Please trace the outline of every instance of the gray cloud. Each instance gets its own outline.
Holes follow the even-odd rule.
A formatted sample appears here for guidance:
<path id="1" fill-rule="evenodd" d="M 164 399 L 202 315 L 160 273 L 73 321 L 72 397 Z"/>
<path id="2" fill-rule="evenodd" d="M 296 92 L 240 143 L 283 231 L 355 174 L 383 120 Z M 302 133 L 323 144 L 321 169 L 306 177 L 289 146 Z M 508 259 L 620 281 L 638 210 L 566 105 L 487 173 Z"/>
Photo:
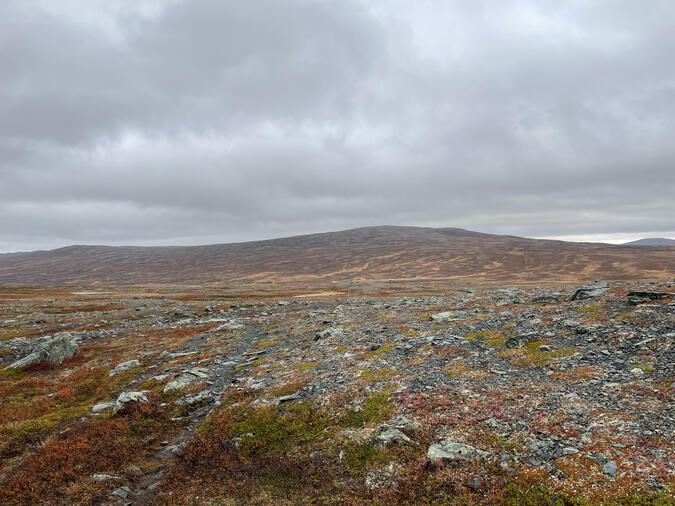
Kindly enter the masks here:
<path id="1" fill-rule="evenodd" d="M 0 250 L 34 249 L 76 243 L 182 244 L 244 240 L 377 224 L 458 226 L 482 231 L 537 236 L 629 237 L 646 234 L 675 235 L 675 144 L 671 141 L 675 125 L 675 41 L 669 21 L 675 16 L 675 5 L 667 0 L 652 2 L 648 10 L 632 2 L 433 2 L 330 2 L 319 0 L 239 2 L 158 0 L 141 2 L 67 0 L 2 3 L 0 9 Z"/>

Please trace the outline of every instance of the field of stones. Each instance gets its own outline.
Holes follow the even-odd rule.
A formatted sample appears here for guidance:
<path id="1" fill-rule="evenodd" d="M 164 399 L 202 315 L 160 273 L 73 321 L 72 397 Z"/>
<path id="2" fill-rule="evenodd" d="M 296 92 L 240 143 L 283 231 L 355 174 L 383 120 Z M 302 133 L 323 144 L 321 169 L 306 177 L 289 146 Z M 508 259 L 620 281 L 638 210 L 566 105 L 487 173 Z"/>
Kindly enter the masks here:
<path id="1" fill-rule="evenodd" d="M 588 285 L 522 287 L 436 286 L 432 289 L 328 291 L 170 287 L 54 288 L 0 288 L 0 504 L 552 504 L 675 505 L 675 283 L 597 282 Z"/>

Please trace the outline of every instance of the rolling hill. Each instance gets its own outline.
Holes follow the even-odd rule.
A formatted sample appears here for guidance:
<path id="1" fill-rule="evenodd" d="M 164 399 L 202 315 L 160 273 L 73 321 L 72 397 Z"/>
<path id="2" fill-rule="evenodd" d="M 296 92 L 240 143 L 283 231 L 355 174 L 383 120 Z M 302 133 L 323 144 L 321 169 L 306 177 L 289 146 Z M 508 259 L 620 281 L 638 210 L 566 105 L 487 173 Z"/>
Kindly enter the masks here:
<path id="1" fill-rule="evenodd" d="M 0 284 L 43 285 L 68 284 L 179 284 L 270 283 L 325 284 L 336 282 L 387 280 L 451 280 L 500 283 L 569 282 L 597 279 L 671 279 L 675 274 L 675 246 L 635 246 L 564 242 L 478 233 L 456 228 L 428 228 L 381 226 L 253 242 L 185 247 L 140 247 L 72 246 L 54 250 L 0 254 Z"/>
<path id="2" fill-rule="evenodd" d="M 624 244 L 624 245 L 647 246 L 656 246 L 671 245 L 675 245 L 675 240 L 667 238 L 645 238 L 633 241 Z"/>

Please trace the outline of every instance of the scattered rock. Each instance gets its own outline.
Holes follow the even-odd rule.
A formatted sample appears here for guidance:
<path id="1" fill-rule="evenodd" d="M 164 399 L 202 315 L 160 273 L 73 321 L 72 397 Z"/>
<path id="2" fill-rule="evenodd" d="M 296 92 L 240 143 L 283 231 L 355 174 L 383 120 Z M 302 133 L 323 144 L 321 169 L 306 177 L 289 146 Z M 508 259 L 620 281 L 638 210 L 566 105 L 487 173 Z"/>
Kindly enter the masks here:
<path id="1" fill-rule="evenodd" d="M 603 474 L 604 474 L 612 478 L 614 478 L 616 474 L 617 470 L 617 465 L 615 461 L 613 460 L 609 460 L 603 467 L 603 471 L 602 469 Z"/>

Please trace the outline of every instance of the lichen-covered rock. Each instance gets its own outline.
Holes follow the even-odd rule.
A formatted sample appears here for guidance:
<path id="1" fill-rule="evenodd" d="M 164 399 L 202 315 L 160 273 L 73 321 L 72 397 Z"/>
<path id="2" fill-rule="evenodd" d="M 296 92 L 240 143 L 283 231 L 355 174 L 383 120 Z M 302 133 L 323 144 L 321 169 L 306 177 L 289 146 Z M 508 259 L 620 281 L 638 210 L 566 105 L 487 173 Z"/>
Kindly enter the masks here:
<path id="1" fill-rule="evenodd" d="M 31 350 L 30 354 L 16 361 L 6 368 L 23 368 L 41 362 L 47 362 L 54 365 L 59 365 L 65 360 L 73 356 L 79 352 L 79 348 L 74 337 L 70 334 L 65 332 L 56 334 L 46 339 L 42 340 Z"/>
<path id="2" fill-rule="evenodd" d="M 431 445 L 428 450 L 427 457 L 432 460 L 473 460 L 489 456 L 489 453 L 478 449 L 472 446 L 466 444 L 455 442 L 447 439 Z"/>

